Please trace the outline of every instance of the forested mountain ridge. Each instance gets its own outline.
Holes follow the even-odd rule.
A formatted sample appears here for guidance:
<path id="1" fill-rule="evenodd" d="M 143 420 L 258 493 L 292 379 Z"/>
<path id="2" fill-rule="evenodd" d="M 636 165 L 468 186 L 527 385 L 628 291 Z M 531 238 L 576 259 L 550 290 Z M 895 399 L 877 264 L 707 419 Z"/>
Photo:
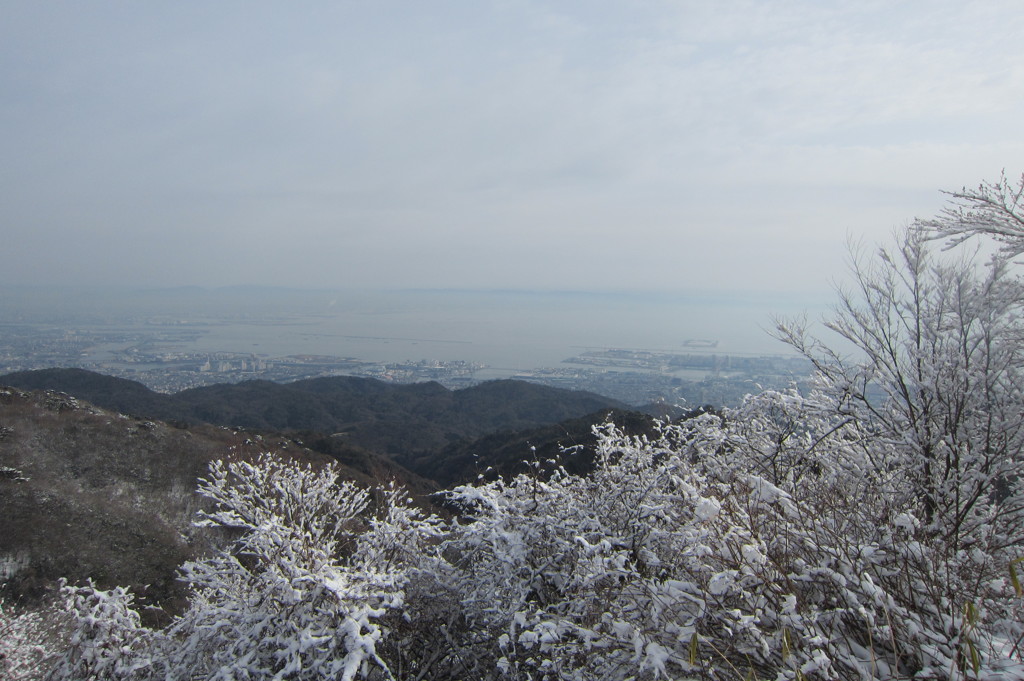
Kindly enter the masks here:
<path id="1" fill-rule="evenodd" d="M 625 403 L 591 393 L 560 389 L 514 380 L 492 381 L 453 391 L 433 382 L 398 385 L 367 378 L 340 376 L 304 380 L 282 384 L 262 380 L 189 389 L 169 396 L 155 392 L 138 383 L 79 369 L 47 369 L 0 375 L 0 384 L 26 389 L 45 389 L 62 391 L 102 407 L 147 418 L 281 431 L 308 431 L 331 434 L 342 433 L 349 443 L 394 457 L 417 456 L 501 430 L 513 431 L 547 425 L 608 409 L 631 410 Z"/>

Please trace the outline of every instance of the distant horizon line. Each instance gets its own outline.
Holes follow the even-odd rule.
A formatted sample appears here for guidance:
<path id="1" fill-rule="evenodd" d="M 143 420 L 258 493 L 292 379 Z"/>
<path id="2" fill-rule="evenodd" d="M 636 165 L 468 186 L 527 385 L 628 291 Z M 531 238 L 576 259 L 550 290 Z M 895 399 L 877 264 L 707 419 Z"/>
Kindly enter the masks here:
<path id="1" fill-rule="evenodd" d="M 783 299 L 817 300 L 822 303 L 833 300 L 834 291 L 829 290 L 827 297 L 820 291 L 742 289 L 681 288 L 675 289 L 625 288 L 593 289 L 482 287 L 436 287 L 296 286 L 257 284 L 235 284 L 216 286 L 194 284 L 157 286 L 134 284 L 16 284 L 0 282 L 0 291 L 73 292 L 85 293 L 106 291 L 139 294 L 216 293 L 249 293 L 260 292 L 322 294 L 346 293 L 350 294 L 367 293 L 402 295 L 440 294 L 449 295 L 536 296 L 644 298 L 664 299 L 669 298 L 744 298 L 760 300 Z"/>

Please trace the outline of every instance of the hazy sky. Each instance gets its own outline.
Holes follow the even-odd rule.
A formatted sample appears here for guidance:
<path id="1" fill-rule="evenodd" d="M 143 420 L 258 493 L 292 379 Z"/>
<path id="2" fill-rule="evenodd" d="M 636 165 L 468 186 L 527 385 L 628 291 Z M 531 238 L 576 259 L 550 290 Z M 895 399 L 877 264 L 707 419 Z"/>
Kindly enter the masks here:
<path id="1" fill-rule="evenodd" d="M 447 287 L 555 289 L 732 289 L 799 294 L 824 290 L 843 264 L 848 233 L 876 242 L 914 217 L 932 215 L 943 203 L 938 191 L 1024 171 L 1024 7 L 1015 1 L 690 1 L 238 2 L 24 2 L 0 2 L 0 199 L 3 242 L 0 284 L 107 283 L 216 286 L 253 283 L 307 287 Z"/>

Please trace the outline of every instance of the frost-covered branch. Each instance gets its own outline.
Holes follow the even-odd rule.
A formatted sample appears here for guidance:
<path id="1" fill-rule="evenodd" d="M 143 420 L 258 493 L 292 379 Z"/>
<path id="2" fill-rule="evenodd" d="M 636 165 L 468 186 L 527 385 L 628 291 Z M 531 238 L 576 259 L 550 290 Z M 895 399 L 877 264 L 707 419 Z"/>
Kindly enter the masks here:
<path id="1" fill-rule="evenodd" d="M 1015 182 L 1010 182 L 1004 171 L 996 182 L 982 182 L 978 187 L 944 192 L 950 199 L 950 205 L 944 208 L 936 218 L 919 220 L 914 224 L 932 238 L 949 240 L 950 247 L 956 246 L 975 236 L 989 237 L 1001 244 L 1000 251 L 1004 257 L 1012 258 L 1024 253 L 1024 175 Z"/>

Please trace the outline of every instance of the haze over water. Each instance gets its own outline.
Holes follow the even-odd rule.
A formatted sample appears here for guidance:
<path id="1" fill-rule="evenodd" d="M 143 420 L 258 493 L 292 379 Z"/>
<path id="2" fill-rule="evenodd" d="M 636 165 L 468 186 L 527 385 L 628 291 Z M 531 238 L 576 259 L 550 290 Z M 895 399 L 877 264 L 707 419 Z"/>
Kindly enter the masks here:
<path id="1" fill-rule="evenodd" d="M 198 352 L 242 352 L 271 357 L 308 354 L 347 357 L 373 362 L 433 360 L 464 360 L 485 364 L 495 369 L 520 370 L 553 366 L 588 349 L 624 348 L 676 352 L 714 352 L 724 354 L 789 354 L 789 348 L 767 334 L 773 315 L 820 317 L 827 310 L 824 301 L 788 299 L 770 300 L 751 295 L 458 291 L 311 291 L 242 288 L 213 290 L 185 289 L 92 295 L 86 292 L 3 292 L 0 308 L 8 320 L 41 321 L 73 328 L 87 326 L 163 328 L 196 331 L 194 340 L 175 342 L 168 350 Z M 685 345 L 692 340 L 718 342 L 712 349 Z"/>

